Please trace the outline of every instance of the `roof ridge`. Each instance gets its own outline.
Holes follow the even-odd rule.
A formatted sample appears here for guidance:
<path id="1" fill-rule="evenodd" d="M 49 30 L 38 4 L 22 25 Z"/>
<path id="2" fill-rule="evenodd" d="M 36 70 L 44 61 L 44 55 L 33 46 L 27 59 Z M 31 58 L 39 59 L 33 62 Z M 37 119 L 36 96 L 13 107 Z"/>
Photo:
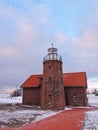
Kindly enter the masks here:
<path id="1" fill-rule="evenodd" d="M 74 72 L 62 73 L 65 74 L 77 74 L 82 73 L 86 73 L 86 71 L 83 71 L 79 72 Z"/>

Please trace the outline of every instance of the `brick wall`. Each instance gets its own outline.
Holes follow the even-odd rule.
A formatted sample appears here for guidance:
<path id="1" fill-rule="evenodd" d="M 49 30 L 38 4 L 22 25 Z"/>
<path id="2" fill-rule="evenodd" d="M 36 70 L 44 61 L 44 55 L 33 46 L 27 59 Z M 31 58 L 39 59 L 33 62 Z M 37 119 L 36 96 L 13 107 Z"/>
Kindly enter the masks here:
<path id="1" fill-rule="evenodd" d="M 79 88 L 75 87 L 65 87 L 65 95 L 66 105 L 75 106 L 86 106 L 87 104 L 87 100 L 86 89 L 83 87 L 77 87 Z"/>
<path id="2" fill-rule="evenodd" d="M 44 109 L 64 109 L 65 107 L 64 89 L 63 80 L 62 66 L 62 62 L 61 61 L 51 60 L 49 61 L 47 61 L 45 62 L 43 68 L 44 66 L 43 71 L 43 78 L 41 90 L 41 107 Z"/>
<path id="3" fill-rule="evenodd" d="M 40 88 L 35 88 L 37 87 L 33 88 L 23 88 L 23 104 L 34 105 L 40 105 Z"/>

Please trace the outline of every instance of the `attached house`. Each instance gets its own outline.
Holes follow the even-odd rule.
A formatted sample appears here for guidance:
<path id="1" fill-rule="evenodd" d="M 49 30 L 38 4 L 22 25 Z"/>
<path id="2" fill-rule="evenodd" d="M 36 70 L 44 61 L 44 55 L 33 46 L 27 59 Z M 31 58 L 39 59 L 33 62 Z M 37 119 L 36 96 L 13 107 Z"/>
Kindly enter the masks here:
<path id="1" fill-rule="evenodd" d="M 57 50 L 57 49 L 52 46 L 52 48 L 49 48 L 48 51 L 48 55 L 44 57 L 43 64 L 43 74 L 35 74 L 30 76 L 21 86 L 23 90 L 23 99 L 22 103 L 28 105 L 40 105 L 42 109 L 63 109 L 67 106 L 87 106 L 87 95 L 86 91 L 87 87 L 87 81 L 86 72 L 81 72 L 67 73 L 63 73 L 62 70 L 62 60 L 61 56 L 58 55 Z"/>

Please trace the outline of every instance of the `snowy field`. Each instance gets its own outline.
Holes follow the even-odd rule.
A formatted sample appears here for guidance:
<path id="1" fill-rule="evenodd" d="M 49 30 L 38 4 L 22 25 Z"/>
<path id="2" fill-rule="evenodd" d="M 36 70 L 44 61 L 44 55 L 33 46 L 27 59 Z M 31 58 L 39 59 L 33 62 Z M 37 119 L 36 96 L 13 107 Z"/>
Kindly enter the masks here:
<path id="1" fill-rule="evenodd" d="M 97 110 L 95 111 L 86 112 L 85 120 L 84 125 L 84 129 L 82 130 L 98 130 L 98 111 Z M 92 95 L 94 94 L 89 94 L 88 97 L 89 105 L 91 106 L 98 107 L 98 96 Z"/>
<path id="2" fill-rule="evenodd" d="M 41 110 L 40 107 L 32 106 L 24 105 L 20 104 L 22 103 L 22 97 L 13 97 L 13 98 L 8 95 L 2 95 L 4 94 L 0 95 L 0 127 L 16 127 L 16 128 L 24 124 L 31 123 L 29 122 L 34 122 L 45 118 L 56 114 L 58 113 L 57 111 L 53 111 L 49 110 L 45 111 L 46 110 Z"/>
<path id="3" fill-rule="evenodd" d="M 7 94 L 0 94 L 0 104 L 11 104 L 22 103 L 22 97 L 13 97 L 13 98 L 9 96 L 11 95 Z"/>
<path id="4" fill-rule="evenodd" d="M 93 106 L 98 107 L 98 96 L 96 96 L 93 94 L 89 94 L 88 97 L 88 102 L 90 106 Z"/>
<path id="5" fill-rule="evenodd" d="M 84 128 L 83 130 L 98 130 L 98 111 L 94 111 L 90 112 L 87 112 L 86 115 L 85 119 Z"/>
<path id="6" fill-rule="evenodd" d="M 40 107 L 24 105 L 20 104 L 22 103 L 22 97 L 14 97 L 12 98 L 8 95 L 1 95 L 0 93 L 0 127 L 16 127 L 16 128 L 20 126 L 28 123 L 37 121 L 50 116 L 58 113 L 57 111 L 53 111 L 49 110 L 45 111 L 40 109 Z M 92 112 L 87 112 L 86 115 L 85 119 L 84 128 L 83 130 L 98 130 L 98 111 L 90 111 Z M 91 95 L 88 95 L 88 99 L 89 105 L 90 106 L 98 107 L 98 96 L 93 95 L 89 94 Z M 65 110 L 68 110 L 68 108 L 65 108 Z"/>

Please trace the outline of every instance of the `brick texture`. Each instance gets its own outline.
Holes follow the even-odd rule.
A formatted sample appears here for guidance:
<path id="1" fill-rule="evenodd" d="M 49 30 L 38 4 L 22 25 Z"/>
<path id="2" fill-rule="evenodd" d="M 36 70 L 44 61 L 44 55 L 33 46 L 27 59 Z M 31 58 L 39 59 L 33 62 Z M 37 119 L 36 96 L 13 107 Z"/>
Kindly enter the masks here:
<path id="1" fill-rule="evenodd" d="M 24 88 L 23 91 L 23 104 L 30 105 L 40 105 L 40 88 Z"/>
<path id="2" fill-rule="evenodd" d="M 49 60 L 45 62 L 44 61 L 43 68 L 43 77 L 41 89 L 41 105 L 42 109 L 64 109 L 65 105 L 65 101 L 64 88 L 63 80 L 62 65 L 62 61 L 54 60 Z"/>
<path id="3" fill-rule="evenodd" d="M 74 87 L 65 87 L 65 93 L 66 105 L 71 106 L 86 106 L 87 104 L 87 98 L 86 89 L 83 87 L 78 87 L 80 88 Z"/>

